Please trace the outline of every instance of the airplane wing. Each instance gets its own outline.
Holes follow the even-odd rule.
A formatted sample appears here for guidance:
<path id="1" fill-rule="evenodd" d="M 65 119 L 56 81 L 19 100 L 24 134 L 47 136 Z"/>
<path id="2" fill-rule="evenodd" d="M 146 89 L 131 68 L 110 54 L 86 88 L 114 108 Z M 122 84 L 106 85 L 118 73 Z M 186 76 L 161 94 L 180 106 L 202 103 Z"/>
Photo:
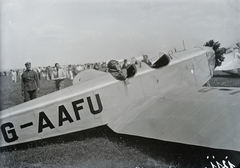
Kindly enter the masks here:
<path id="1" fill-rule="evenodd" d="M 174 89 L 163 95 L 158 97 L 154 96 L 139 104 L 114 121 L 109 123 L 108 126 L 117 133 L 127 134 L 151 138 L 175 142 L 201 146 L 224 149 L 240 151 L 240 88 L 211 88 L 207 87 L 205 88 L 180 88 Z"/>
<path id="2" fill-rule="evenodd" d="M 226 70 L 224 71 L 228 70 L 231 70 L 240 68 L 240 57 L 237 56 L 238 55 L 240 56 L 239 53 L 238 53 L 230 52 L 232 53 L 225 54 L 225 58 L 223 62 L 222 61 L 222 65 L 215 68 L 215 70 L 221 71 Z"/>
<path id="3" fill-rule="evenodd" d="M 235 61 L 232 61 L 228 63 L 223 66 L 218 67 L 214 70 L 219 70 L 224 71 L 236 69 L 240 68 L 240 61 L 239 61 L 233 60 Z"/>

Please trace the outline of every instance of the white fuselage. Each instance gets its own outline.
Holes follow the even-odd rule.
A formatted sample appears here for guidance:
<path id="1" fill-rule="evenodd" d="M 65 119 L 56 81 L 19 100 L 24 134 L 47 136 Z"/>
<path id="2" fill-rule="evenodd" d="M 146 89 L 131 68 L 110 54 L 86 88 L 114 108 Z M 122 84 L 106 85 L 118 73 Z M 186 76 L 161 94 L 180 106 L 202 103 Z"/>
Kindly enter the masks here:
<path id="1" fill-rule="evenodd" d="M 190 50 L 171 54 L 173 58 L 168 65 L 155 69 L 149 67 L 143 62 L 141 68 L 137 67 L 137 73 L 129 79 L 130 84 L 127 84 L 123 81 L 119 81 L 113 78 L 110 73 L 102 72 L 98 72 L 99 76 L 61 90 L 22 104 L 13 107 L 0 112 L 1 133 L 0 144 L 1 147 L 6 146 L 43 139 L 83 130 L 94 127 L 107 124 L 111 121 L 113 121 L 130 109 L 135 107 L 140 103 L 144 103 L 156 92 L 163 94 L 173 88 L 181 86 L 185 87 L 192 86 L 196 86 L 200 87 L 209 80 L 212 76 L 214 57 L 213 51 L 208 48 L 195 48 Z"/>

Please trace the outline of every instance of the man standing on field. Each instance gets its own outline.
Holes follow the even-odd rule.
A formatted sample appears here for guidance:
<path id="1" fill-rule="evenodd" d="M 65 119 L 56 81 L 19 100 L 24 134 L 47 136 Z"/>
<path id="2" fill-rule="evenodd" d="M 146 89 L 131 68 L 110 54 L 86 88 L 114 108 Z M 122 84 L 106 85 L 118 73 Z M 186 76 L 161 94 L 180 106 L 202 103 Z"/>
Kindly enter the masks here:
<path id="1" fill-rule="evenodd" d="M 21 77 L 21 83 L 22 93 L 24 97 L 24 102 L 34 99 L 37 97 L 37 92 L 39 92 L 40 91 L 39 82 L 38 76 L 36 72 L 31 69 L 31 63 L 29 62 L 28 61 L 25 65 L 26 69 L 23 73 Z"/>
<path id="2" fill-rule="evenodd" d="M 56 90 L 59 90 L 64 88 L 64 81 L 66 77 L 66 73 L 61 67 L 59 63 L 56 63 L 55 66 L 56 70 L 53 74 L 53 76 L 52 80 L 55 80 L 55 84 Z"/>

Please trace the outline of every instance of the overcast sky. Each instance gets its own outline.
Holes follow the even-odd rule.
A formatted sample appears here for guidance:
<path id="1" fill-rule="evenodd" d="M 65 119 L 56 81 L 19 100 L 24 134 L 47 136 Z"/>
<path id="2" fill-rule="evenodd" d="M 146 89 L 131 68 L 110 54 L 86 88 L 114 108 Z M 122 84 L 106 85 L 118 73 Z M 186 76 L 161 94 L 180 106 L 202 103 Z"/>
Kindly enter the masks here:
<path id="1" fill-rule="evenodd" d="M 240 39 L 240 0 L 146 0 L 77 0 L 0 0 L 1 17 L 0 42 L 0 69 L 19 68 L 23 68 L 25 62 L 30 61 L 33 67 L 52 65 L 57 62 L 61 64 L 81 64 L 89 62 L 97 62 L 111 59 L 128 58 L 147 54 L 151 57 L 155 56 L 161 51 L 166 53 L 176 47 L 178 51 L 183 49 L 182 40 L 184 40 L 186 48 L 191 48 L 195 46 L 201 46 L 208 40 L 213 39 L 220 42 L 222 47 L 233 47 Z"/>

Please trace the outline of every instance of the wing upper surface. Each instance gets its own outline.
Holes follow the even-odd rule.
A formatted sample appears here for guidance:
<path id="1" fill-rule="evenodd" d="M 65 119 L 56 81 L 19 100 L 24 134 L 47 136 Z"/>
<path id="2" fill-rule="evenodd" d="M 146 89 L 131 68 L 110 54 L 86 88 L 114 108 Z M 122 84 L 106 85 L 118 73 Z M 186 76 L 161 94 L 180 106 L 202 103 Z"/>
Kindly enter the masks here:
<path id="1" fill-rule="evenodd" d="M 101 71 L 92 69 L 88 69 L 84 71 L 80 73 L 79 73 L 74 77 L 73 81 L 73 85 L 75 85 L 79 83 L 81 83 L 94 79 L 98 78 L 102 76 L 111 76 L 110 73 L 108 73 Z"/>
<path id="2" fill-rule="evenodd" d="M 110 128 L 119 133 L 134 135 L 170 141 L 195 145 L 240 151 L 240 88 L 206 88 L 182 88 L 174 89 L 164 95 L 158 96 L 159 97 L 154 96 L 147 100 L 146 103 L 142 103 L 127 112 L 121 117 L 118 120 L 108 124 Z"/>
<path id="3" fill-rule="evenodd" d="M 216 68 L 215 70 L 231 70 L 240 68 L 240 61 L 236 60 L 235 60 L 233 61 L 232 61 L 222 66 Z"/>
<path id="4" fill-rule="evenodd" d="M 231 52 L 232 53 L 225 54 L 225 58 L 223 62 L 222 61 L 222 65 L 215 68 L 215 70 L 231 70 L 240 68 L 240 57 L 236 55 L 240 55 L 239 53 Z"/>

